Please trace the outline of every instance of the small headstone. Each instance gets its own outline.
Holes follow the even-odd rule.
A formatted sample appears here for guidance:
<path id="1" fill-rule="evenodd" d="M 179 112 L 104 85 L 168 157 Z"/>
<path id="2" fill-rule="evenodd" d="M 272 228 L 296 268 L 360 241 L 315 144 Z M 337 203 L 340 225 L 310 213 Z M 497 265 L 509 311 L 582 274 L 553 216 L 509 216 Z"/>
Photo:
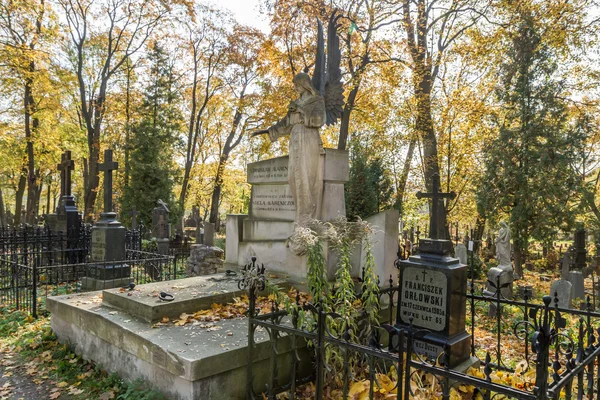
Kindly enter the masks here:
<path id="1" fill-rule="evenodd" d="M 468 264 L 467 253 L 467 249 L 465 245 L 466 244 L 460 243 L 456 245 L 455 250 L 455 254 L 456 258 L 458 258 L 461 264 L 467 265 Z"/>
<path id="2" fill-rule="evenodd" d="M 157 206 L 153 209 L 152 214 L 152 237 L 159 239 L 168 239 L 170 236 L 169 211 L 168 207 L 163 201 L 159 199 L 157 202 Z"/>
<path id="3" fill-rule="evenodd" d="M 204 223 L 204 231 L 203 244 L 207 246 L 214 246 L 214 237 L 215 239 L 214 225 L 211 223 L 208 222 Z"/>
<path id="4" fill-rule="evenodd" d="M 581 271 L 570 271 L 568 276 L 568 280 L 572 285 L 572 299 L 585 299 L 585 293 L 584 280 L 583 275 Z"/>
<path id="5" fill-rule="evenodd" d="M 517 286 L 517 294 L 519 298 L 523 299 L 526 297 L 530 300 L 532 299 L 534 295 L 533 286 L 531 285 L 522 284 Z"/>
<path id="6" fill-rule="evenodd" d="M 554 281 L 551 287 L 550 294 L 553 300 L 553 305 L 554 303 L 555 294 L 558 298 L 558 307 L 567 309 L 572 307 L 572 297 L 571 295 L 573 286 L 569 281 L 562 279 Z"/>

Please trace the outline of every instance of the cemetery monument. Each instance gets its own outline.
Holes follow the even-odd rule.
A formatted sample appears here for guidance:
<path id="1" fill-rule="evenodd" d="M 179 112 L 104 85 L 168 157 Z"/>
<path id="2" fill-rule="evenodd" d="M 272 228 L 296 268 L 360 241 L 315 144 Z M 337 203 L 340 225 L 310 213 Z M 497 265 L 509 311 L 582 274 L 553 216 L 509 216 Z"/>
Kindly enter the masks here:
<path id="1" fill-rule="evenodd" d="M 112 171 L 118 170 L 118 163 L 113 161 L 113 150 L 104 150 L 104 163 L 98 165 L 99 170 L 104 172 L 104 211 L 100 215 L 100 220 L 92 227 L 91 260 L 97 264 L 88 269 L 88 275 L 82 279 L 82 288 L 89 290 L 96 290 L 124 286 L 130 282 L 130 267 L 124 261 L 126 257 L 126 228 L 116 219 L 117 215 L 113 210 L 112 193 Z"/>
<path id="2" fill-rule="evenodd" d="M 450 352 L 449 367 L 464 371 L 476 361 L 470 357 L 470 345 L 471 337 L 465 329 L 467 278 L 467 266 L 460 263 L 458 259 L 451 257 L 452 247 L 451 240 L 441 239 L 446 236 L 444 231 L 441 199 L 454 197 L 455 193 L 440 193 L 439 174 L 432 176 L 432 193 L 418 193 L 417 198 L 431 198 L 430 237 L 419 241 L 419 253 L 399 262 L 401 293 L 397 310 L 401 323 L 399 327 L 406 330 L 411 326 L 429 331 L 421 340 L 417 341 L 415 349 L 428 357 L 437 358 L 447 344 Z"/>
<path id="3" fill-rule="evenodd" d="M 496 256 L 497 266 L 490 268 L 487 277 L 488 282 L 486 288 L 483 292 L 485 296 L 493 297 L 500 296 L 505 299 L 512 299 L 513 295 L 513 290 L 514 272 L 512 267 L 511 256 L 510 229 L 508 225 L 504 220 L 499 223 L 500 227 L 496 241 Z M 489 303 L 489 316 L 495 316 L 497 311 L 494 303 Z"/>
<path id="4" fill-rule="evenodd" d="M 71 157 L 71 151 L 65 151 L 61 157 L 61 163 L 56 166 L 61 171 L 61 194 L 59 202 L 56 209 L 56 213 L 47 215 L 47 221 L 48 225 L 53 231 L 65 233 L 67 238 L 67 248 L 76 248 L 77 246 L 81 224 L 81 217 L 77 209 L 74 196 L 72 195 L 71 188 L 72 184 L 71 177 L 71 173 L 74 169 L 75 164 Z"/>
<path id="5" fill-rule="evenodd" d="M 157 205 L 152 212 L 152 237 L 156 239 L 158 251 L 161 254 L 169 254 L 170 225 L 169 220 L 169 209 L 164 201 L 160 199 L 157 201 Z"/>

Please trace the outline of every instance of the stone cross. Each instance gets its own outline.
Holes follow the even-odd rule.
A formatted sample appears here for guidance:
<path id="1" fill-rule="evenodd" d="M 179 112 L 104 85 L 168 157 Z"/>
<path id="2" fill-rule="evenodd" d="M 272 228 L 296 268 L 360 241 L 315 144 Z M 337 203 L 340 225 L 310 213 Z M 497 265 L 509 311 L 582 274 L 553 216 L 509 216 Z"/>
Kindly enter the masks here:
<path id="1" fill-rule="evenodd" d="M 113 150 L 107 149 L 104 153 L 104 164 L 98 164 L 99 171 L 104 171 L 104 212 L 109 213 L 113 211 L 112 200 L 112 171 L 118 169 L 118 163 L 113 161 Z"/>
<path id="2" fill-rule="evenodd" d="M 132 216 L 131 222 L 131 226 L 132 230 L 138 229 L 137 228 L 137 215 L 139 214 L 136 209 L 136 208 L 135 204 L 132 208 L 132 211 L 130 212 L 131 218 Z"/>
<path id="3" fill-rule="evenodd" d="M 570 270 L 571 262 L 571 253 L 569 252 L 565 252 L 561 261 L 561 279 L 565 279 L 564 280 L 568 279 Z"/>
<path id="4" fill-rule="evenodd" d="M 432 205 L 430 221 L 429 234 L 430 239 L 442 239 L 444 236 L 444 228 L 442 218 L 443 206 L 440 205 L 440 201 L 445 198 L 453 199 L 457 196 L 454 192 L 446 193 L 439 192 L 440 184 L 440 177 L 437 173 L 432 176 L 432 193 L 427 193 L 419 192 L 415 195 L 418 199 L 427 198 L 432 198 Z"/>
<path id="5" fill-rule="evenodd" d="M 61 163 L 56 166 L 61 172 L 61 196 L 67 196 L 71 195 L 71 171 L 74 170 L 74 162 L 71 158 L 71 151 L 66 150 L 61 157 Z"/>

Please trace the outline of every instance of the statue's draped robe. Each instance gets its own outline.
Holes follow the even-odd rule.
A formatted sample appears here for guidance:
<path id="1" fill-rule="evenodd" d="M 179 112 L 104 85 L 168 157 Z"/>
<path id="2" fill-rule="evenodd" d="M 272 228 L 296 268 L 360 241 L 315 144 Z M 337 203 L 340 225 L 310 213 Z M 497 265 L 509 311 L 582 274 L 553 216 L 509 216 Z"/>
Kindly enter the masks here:
<path id="1" fill-rule="evenodd" d="M 307 94 L 296 101 L 297 108 L 295 112 L 290 112 L 280 121 L 268 130 L 271 141 L 276 141 L 279 137 L 289 134 L 289 161 L 288 170 L 289 176 L 288 180 L 296 208 L 296 214 L 295 221 L 298 226 L 303 226 L 310 220 L 319 218 L 323 188 L 323 181 L 321 159 L 323 146 L 318 129 L 325 124 L 326 118 L 324 99 L 320 96 Z"/>
<path id="2" fill-rule="evenodd" d="M 511 255 L 510 232 L 508 225 L 501 225 L 496 242 L 496 260 L 498 264 L 503 266 L 505 265 L 509 266 L 512 265 L 511 260 Z"/>

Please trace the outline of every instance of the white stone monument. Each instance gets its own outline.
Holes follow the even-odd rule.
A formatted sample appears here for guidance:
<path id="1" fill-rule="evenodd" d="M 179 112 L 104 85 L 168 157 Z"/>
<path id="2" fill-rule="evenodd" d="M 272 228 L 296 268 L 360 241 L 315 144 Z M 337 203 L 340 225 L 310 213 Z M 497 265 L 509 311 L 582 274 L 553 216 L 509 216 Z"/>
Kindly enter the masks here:
<path id="1" fill-rule="evenodd" d="M 513 292 L 512 282 L 514 281 L 513 271 L 511 259 L 510 228 L 506 222 L 500 221 L 500 228 L 496 242 L 496 259 L 498 263 L 497 267 L 492 267 L 488 272 L 488 281 L 493 283 L 494 287 L 489 282 L 485 290 L 483 295 L 495 297 L 499 289 L 502 298 L 511 299 Z M 495 310 L 490 309 L 490 315 L 495 315 Z"/>
<path id="2" fill-rule="evenodd" d="M 252 185 L 249 215 L 227 215 L 226 232 L 226 264 L 229 268 L 247 264 L 252 257 L 256 256 L 269 271 L 285 273 L 293 277 L 302 279 L 306 277 L 306 255 L 298 256 L 289 247 L 287 241 L 293 233 L 296 214 L 295 203 L 290 190 L 288 180 L 288 156 L 285 156 L 249 164 L 247 168 L 247 181 Z M 349 178 L 348 151 L 333 149 L 324 149 L 319 158 L 319 176 L 323 182 L 323 192 L 318 209 L 317 220 L 328 221 L 346 214 L 344 195 L 344 184 Z M 328 257 L 329 277 L 333 277 L 335 261 L 332 257 Z"/>

